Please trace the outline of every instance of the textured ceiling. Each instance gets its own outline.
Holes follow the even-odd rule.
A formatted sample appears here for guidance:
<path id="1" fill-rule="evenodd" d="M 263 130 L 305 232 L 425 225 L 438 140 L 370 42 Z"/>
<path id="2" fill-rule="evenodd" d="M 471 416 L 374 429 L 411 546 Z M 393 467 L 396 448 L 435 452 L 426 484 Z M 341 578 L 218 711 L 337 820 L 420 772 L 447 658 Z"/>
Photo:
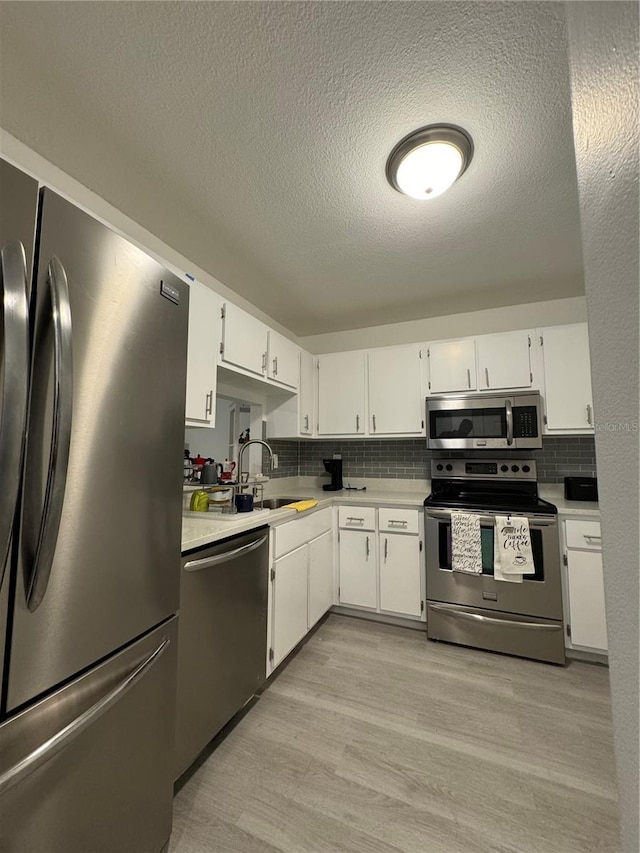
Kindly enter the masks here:
<path id="1" fill-rule="evenodd" d="M 559 3 L 401 2 L 154 2 L 24 3 L 0 2 L 1 57 L 0 122 L 4 128 L 91 188 L 296 333 L 303 335 L 581 294 L 583 285 L 563 6 Z M 475 155 L 469 170 L 447 194 L 430 202 L 416 202 L 393 191 L 385 181 L 385 161 L 392 146 L 412 129 L 437 121 L 461 125 L 474 137 Z"/>

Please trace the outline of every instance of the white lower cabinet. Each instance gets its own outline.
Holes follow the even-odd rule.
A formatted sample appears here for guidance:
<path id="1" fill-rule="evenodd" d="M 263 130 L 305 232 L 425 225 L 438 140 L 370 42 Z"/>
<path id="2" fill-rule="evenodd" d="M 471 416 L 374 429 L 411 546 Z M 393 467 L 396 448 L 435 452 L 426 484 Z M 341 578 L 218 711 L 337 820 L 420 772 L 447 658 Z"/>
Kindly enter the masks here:
<path id="1" fill-rule="evenodd" d="M 404 615 L 421 616 L 423 604 L 421 592 L 420 541 L 418 536 L 398 533 L 393 534 L 380 532 L 379 537 L 380 571 L 380 610 Z"/>
<path id="2" fill-rule="evenodd" d="M 340 530 L 339 550 L 340 568 L 339 578 L 339 604 L 344 605 L 354 605 L 373 609 L 377 609 L 377 568 L 375 535 L 373 532 L 350 530 Z"/>
<path id="3" fill-rule="evenodd" d="M 307 626 L 310 630 L 334 603 L 333 543 L 334 539 L 332 530 L 327 532 L 308 543 L 308 605 Z"/>
<path id="4" fill-rule="evenodd" d="M 600 544 L 600 526 L 598 522 L 568 519 L 564 522 L 565 528 L 564 534 L 565 550 L 566 588 L 568 610 L 566 617 L 571 646 L 604 653 L 608 650 L 602 555 Z"/>
<path id="5" fill-rule="evenodd" d="M 307 632 L 308 570 L 308 545 L 304 545 L 274 562 L 272 575 L 273 591 L 273 611 L 274 615 L 272 635 L 273 665 L 275 666 L 294 648 Z"/>

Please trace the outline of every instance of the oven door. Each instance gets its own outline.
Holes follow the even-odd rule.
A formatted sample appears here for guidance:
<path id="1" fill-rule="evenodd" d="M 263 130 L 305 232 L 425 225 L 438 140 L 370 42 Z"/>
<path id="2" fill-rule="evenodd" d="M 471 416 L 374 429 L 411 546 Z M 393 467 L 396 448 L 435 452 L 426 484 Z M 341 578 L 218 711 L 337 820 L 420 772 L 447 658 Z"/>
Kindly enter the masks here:
<path id="1" fill-rule="evenodd" d="M 493 574 L 495 513 L 476 513 L 480 518 L 482 545 L 482 574 L 470 574 L 451 571 L 451 512 L 445 509 L 425 508 L 426 576 L 427 598 L 429 602 L 439 602 L 492 611 L 497 611 L 529 617 L 562 620 L 562 604 L 560 558 L 557 516 L 525 515 L 529 521 L 535 572 L 524 576 L 522 583 L 496 581 Z"/>
<path id="2" fill-rule="evenodd" d="M 427 446 L 432 449 L 446 450 L 459 449 L 513 449 L 517 450 L 541 448 L 542 443 L 539 393 L 505 397 L 426 398 L 427 422 Z"/>

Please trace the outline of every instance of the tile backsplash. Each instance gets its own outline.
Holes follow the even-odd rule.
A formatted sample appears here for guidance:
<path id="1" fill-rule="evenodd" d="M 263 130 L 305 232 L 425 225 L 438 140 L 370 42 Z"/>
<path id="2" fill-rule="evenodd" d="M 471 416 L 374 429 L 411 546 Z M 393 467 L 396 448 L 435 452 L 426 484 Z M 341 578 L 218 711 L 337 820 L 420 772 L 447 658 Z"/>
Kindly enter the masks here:
<path id="1" fill-rule="evenodd" d="M 268 475 L 274 478 L 293 476 L 319 476 L 325 474 L 322 460 L 338 452 L 343 457 L 343 479 L 354 478 L 429 479 L 430 475 L 430 462 L 432 457 L 442 455 L 426 449 L 424 439 L 369 439 L 365 440 L 322 440 L 312 441 L 274 440 L 269 443 L 278 455 L 279 467 Z M 590 436 L 556 436 L 544 438 L 542 450 L 517 453 L 520 458 L 533 458 L 537 464 L 539 482 L 561 483 L 566 475 L 596 476 L 594 437 Z M 500 457 L 502 453 L 483 452 L 483 458 Z M 461 452 L 447 455 L 474 456 L 479 454 Z M 264 472 L 270 471 L 265 452 Z"/>

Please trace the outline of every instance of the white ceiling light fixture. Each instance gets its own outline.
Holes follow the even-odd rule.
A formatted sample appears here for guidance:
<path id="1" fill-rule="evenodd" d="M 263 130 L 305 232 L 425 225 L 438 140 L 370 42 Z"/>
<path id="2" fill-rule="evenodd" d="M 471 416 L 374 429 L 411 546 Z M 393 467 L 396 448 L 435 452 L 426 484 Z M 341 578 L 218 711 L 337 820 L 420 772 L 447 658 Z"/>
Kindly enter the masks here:
<path id="1" fill-rule="evenodd" d="M 431 125 L 413 132 L 398 143 L 391 153 L 387 162 L 386 171 L 388 181 L 396 190 L 413 198 L 423 200 L 435 198 L 445 192 L 463 173 L 468 167 L 473 155 L 473 143 L 471 137 L 462 129 L 452 125 Z"/>

